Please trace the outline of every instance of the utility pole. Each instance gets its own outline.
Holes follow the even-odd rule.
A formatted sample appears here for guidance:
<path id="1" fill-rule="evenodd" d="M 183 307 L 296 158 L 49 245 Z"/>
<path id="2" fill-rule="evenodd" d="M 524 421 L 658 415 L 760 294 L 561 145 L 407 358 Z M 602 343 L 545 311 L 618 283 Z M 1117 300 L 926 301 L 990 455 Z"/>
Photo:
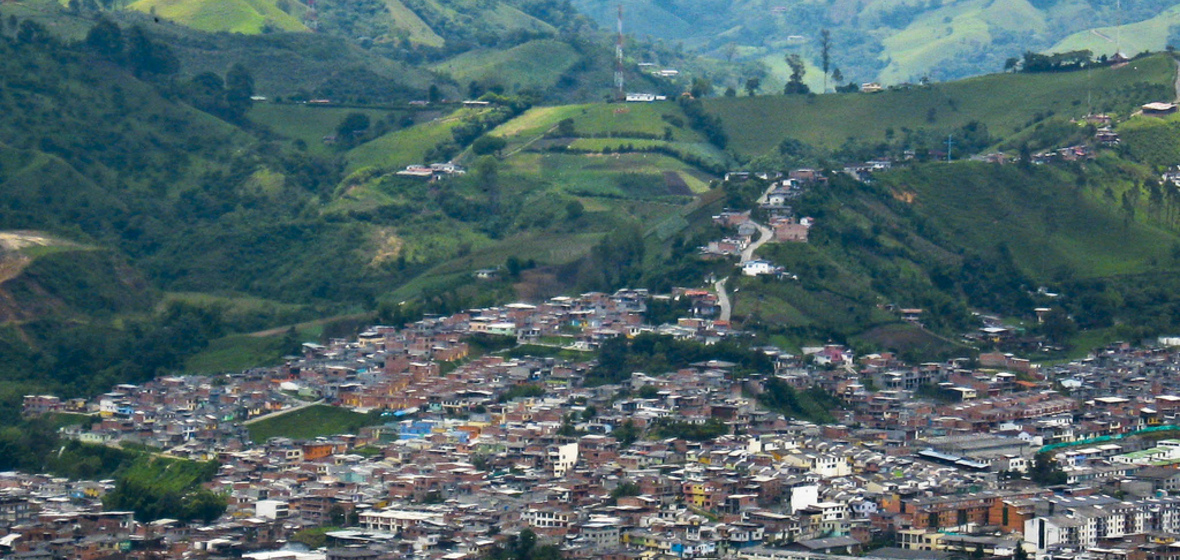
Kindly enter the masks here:
<path id="1" fill-rule="evenodd" d="M 621 101 L 625 101 L 624 80 L 624 64 L 623 45 L 624 41 L 623 30 L 623 7 L 619 3 L 617 14 L 617 32 L 616 55 L 616 66 L 614 76 L 614 83 L 616 100 Z"/>

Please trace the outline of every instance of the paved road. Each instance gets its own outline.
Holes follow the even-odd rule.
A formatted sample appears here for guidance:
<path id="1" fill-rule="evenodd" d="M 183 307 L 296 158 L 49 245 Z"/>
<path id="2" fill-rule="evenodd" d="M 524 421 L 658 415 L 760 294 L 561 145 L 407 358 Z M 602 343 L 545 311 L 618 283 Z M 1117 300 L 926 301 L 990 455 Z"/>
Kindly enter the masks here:
<path id="1" fill-rule="evenodd" d="M 729 321 L 732 314 L 731 303 L 725 288 L 728 277 L 716 281 L 714 286 L 718 296 L 718 302 L 721 309 L 719 320 L 723 321 Z"/>
<path id="2" fill-rule="evenodd" d="M 766 203 L 771 192 L 776 189 L 778 185 L 777 182 L 772 182 L 756 201 L 756 204 L 761 205 Z"/>
<path id="3" fill-rule="evenodd" d="M 753 255 L 756 250 L 772 239 L 773 233 L 769 228 L 755 222 L 751 221 L 757 228 L 760 234 L 758 239 L 745 248 L 742 252 L 739 267 L 743 263 L 753 260 Z M 719 280 L 714 283 L 714 287 L 718 297 L 718 303 L 721 308 L 719 320 L 723 321 L 730 321 L 732 312 L 732 307 L 731 302 L 725 288 L 728 277 Z"/>
<path id="4" fill-rule="evenodd" d="M 753 242 L 742 251 L 740 264 L 752 260 L 754 252 L 773 237 L 772 231 L 767 227 L 752 221 L 749 222 L 756 226 L 760 233 L 759 239 Z"/>

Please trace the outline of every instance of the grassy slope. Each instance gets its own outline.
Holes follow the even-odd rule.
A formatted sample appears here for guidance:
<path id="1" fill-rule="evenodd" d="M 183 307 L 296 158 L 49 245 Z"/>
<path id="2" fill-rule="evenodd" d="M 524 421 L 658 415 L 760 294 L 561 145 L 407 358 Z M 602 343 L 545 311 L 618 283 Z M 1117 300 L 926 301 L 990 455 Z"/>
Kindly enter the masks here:
<path id="1" fill-rule="evenodd" d="M 273 365 L 280 363 L 283 349 L 281 337 L 256 337 L 240 333 L 211 341 L 209 347 L 187 359 L 181 373 L 190 375 L 238 372 L 248 368 Z"/>
<path id="2" fill-rule="evenodd" d="M 691 174 L 694 169 L 673 158 L 656 154 L 631 153 L 627 154 L 599 155 L 530 154 L 519 155 L 511 163 L 527 168 L 537 169 L 540 177 L 558 186 L 568 193 L 586 196 L 601 196 L 644 199 L 661 199 L 669 195 L 662 179 L 656 180 L 664 171 L 677 172 L 699 192 L 705 186 Z M 620 184 L 617 179 L 621 175 L 639 175 L 652 178 L 650 185 L 634 185 Z"/>
<path id="3" fill-rule="evenodd" d="M 922 213 L 937 221 L 959 244 L 971 247 L 988 248 L 1004 243 L 1010 247 L 1020 266 L 1035 278 L 1047 279 L 1062 265 L 1071 267 L 1084 277 L 1102 277 L 1142 273 L 1150 269 L 1150 263 L 1169 260 L 1168 251 L 1177 237 L 1172 233 L 1135 220 L 1126 226 L 1115 204 L 1093 191 L 1083 191 L 1069 185 L 1070 178 L 1049 167 L 1035 170 L 1041 178 L 1036 184 L 1025 180 L 1012 168 L 999 168 L 982 164 L 962 164 L 957 166 L 930 166 L 885 177 L 884 183 L 900 190 L 915 185 L 916 203 Z M 1105 177 L 1117 197 L 1130 186 L 1118 182 L 1116 177 Z"/>
<path id="4" fill-rule="evenodd" d="M 307 27 L 295 17 L 282 11 L 270 0 L 138 0 L 128 8 L 156 15 L 199 30 L 215 32 L 220 31 L 249 34 L 261 33 L 265 25 L 270 25 L 284 31 L 306 31 Z"/>
<path id="5" fill-rule="evenodd" d="M 847 339 L 871 349 L 907 349 L 928 357 L 963 354 L 958 342 L 897 324 L 897 317 L 879 308 L 883 303 L 949 310 L 945 296 L 937 296 L 930 282 L 938 275 L 955 274 L 968 255 L 997 255 L 1003 245 L 1011 252 L 1014 264 L 1034 285 L 1051 285 L 1062 275 L 1106 283 L 1127 294 L 1142 294 L 1147 289 L 1139 278 L 1173 274 L 1177 264 L 1171 250 L 1180 238 L 1154 215 L 1144 193 L 1131 220 L 1116 203 L 1147 171 L 1108 154 L 1088 165 L 1085 186 L 1080 185 L 1076 168 L 1037 165 L 1031 169 L 978 163 L 928 164 L 879 175 L 878 184 L 851 192 L 843 189 L 821 208 L 802 203 L 822 215 L 809 244 L 769 244 L 758 254 L 800 275 L 797 281 L 734 278 L 729 283 L 734 296 L 734 319 L 740 323 L 754 320 L 783 331 L 783 340 L 795 345 L 829 338 Z M 1012 313 L 1030 314 L 1031 304 Z"/>
<path id="6" fill-rule="evenodd" d="M 341 408 L 323 405 L 314 405 L 303 409 L 250 424 L 248 428 L 251 439 L 257 442 L 263 442 L 272 437 L 285 437 L 297 439 L 310 439 L 314 437 L 354 433 L 362 427 L 372 423 L 369 416 Z"/>
<path id="7" fill-rule="evenodd" d="M 609 134 L 626 137 L 628 132 L 660 135 L 669 124 L 660 117 L 665 114 L 683 118 L 683 113 L 675 103 L 667 102 L 635 103 L 621 106 L 613 104 L 590 104 L 535 108 L 494 130 L 491 134 L 505 137 L 520 136 L 524 137 L 535 136 L 557 125 L 559 121 L 568 118 L 573 119 L 577 133 L 586 135 Z M 673 127 L 674 140 L 696 142 L 701 141 L 700 135 L 690 129 Z"/>
<path id="8" fill-rule="evenodd" d="M 440 142 L 451 138 L 451 129 L 460 123 L 460 119 L 471 110 L 464 109 L 449 116 L 390 133 L 354 148 L 345 155 L 349 172 L 362 168 L 374 166 L 390 169 L 400 169 L 411 164 L 432 163 L 423 161 L 424 152 Z"/>
<path id="9" fill-rule="evenodd" d="M 397 28 L 408 33 L 408 37 L 411 42 L 434 47 L 442 47 L 445 41 L 436 33 L 414 12 L 407 7 L 399 0 L 384 0 L 384 1 Z"/>
<path id="10" fill-rule="evenodd" d="M 11 17 L 37 22 L 52 30 L 53 34 L 68 40 L 83 40 L 93 23 L 86 18 L 71 16 L 63 16 L 61 3 L 56 0 L 24 0 L 20 2 L 0 2 L 0 15 L 6 18 Z"/>
<path id="11" fill-rule="evenodd" d="M 1120 45 L 1123 52 L 1133 54 L 1145 51 L 1160 51 L 1167 45 L 1171 27 L 1180 25 L 1180 6 L 1175 6 L 1150 19 L 1123 25 L 1121 31 L 1116 27 L 1103 27 L 1072 34 L 1054 45 L 1049 52 L 1060 52 L 1087 49 L 1092 51 L 1095 55 L 1113 55 Z"/>
<path id="12" fill-rule="evenodd" d="M 794 138 L 803 142 L 828 148 L 839 147 L 849 136 L 868 142 L 884 141 L 886 129 L 953 129 L 975 120 L 985 123 L 994 134 L 1005 135 L 1025 126 L 1035 114 L 1053 112 L 1070 116 L 1082 116 L 1086 111 L 1087 92 L 1091 92 L 1097 109 L 1101 109 L 1105 94 L 1141 82 L 1171 85 L 1175 70 L 1172 62 L 1164 56 L 1153 56 L 1122 68 L 1051 74 L 999 74 L 901 91 L 889 91 L 877 94 L 847 94 L 816 96 L 770 96 L 708 99 L 705 107 L 722 118 L 732 149 L 743 155 L 754 156 L 769 152 L 784 138 Z M 930 110 L 935 110 L 935 123 L 927 119 Z"/>
<path id="13" fill-rule="evenodd" d="M 1175 166 L 1180 159 L 1180 115 L 1174 114 L 1166 118 L 1137 117 L 1121 124 L 1118 129 L 1119 134 L 1125 138 L 1128 151 L 1136 160 L 1160 169 Z"/>
<path id="14" fill-rule="evenodd" d="M 507 50 L 488 50 L 470 51 L 435 65 L 434 70 L 448 74 L 462 85 L 471 81 L 498 82 L 514 90 L 533 87 L 538 88 L 552 87 L 560 76 L 577 60 L 578 55 L 570 45 L 559 41 L 546 39 L 528 42 Z"/>
<path id="15" fill-rule="evenodd" d="M 323 143 L 322 138 L 334 134 L 338 125 L 348 114 L 359 112 L 367 115 L 373 123 L 389 115 L 391 111 L 371 109 L 361 109 L 330 107 L 317 107 L 305 105 L 268 104 L 255 104 L 249 114 L 250 120 L 268 127 L 277 133 L 289 138 L 303 140 L 312 153 L 327 154 L 333 153 L 331 148 Z"/>
<path id="16" fill-rule="evenodd" d="M 932 69 L 937 69 L 939 63 L 950 58 L 967 56 L 972 52 L 988 46 L 992 43 L 991 28 L 996 27 L 1019 33 L 1045 33 L 1046 25 L 1044 15 L 1025 0 L 968 0 L 946 4 L 941 8 L 926 12 L 905 28 L 883 41 L 886 50 L 881 59 L 889 62 L 878 78 L 885 83 L 916 81 Z"/>
<path id="17" fill-rule="evenodd" d="M 436 78 L 427 69 L 415 67 L 374 54 L 344 39 L 317 33 L 278 33 L 255 35 L 232 33 L 208 33 L 178 25 L 151 25 L 145 26 L 152 35 L 171 45 L 181 63 L 181 75 L 188 77 L 209 71 L 222 75 L 235 64 L 240 63 L 249 69 L 255 81 L 255 92 L 271 98 L 296 94 L 337 98 L 342 95 L 367 96 L 366 91 L 378 95 L 407 88 L 415 91 L 406 91 L 394 102 L 403 102 L 421 97 Z M 116 15 L 124 23 L 143 23 L 147 16 L 135 11 L 125 11 Z"/>
<path id="18" fill-rule="evenodd" d="M 588 150 L 628 143 L 638 146 L 653 141 L 627 137 L 634 134 L 662 135 L 665 127 L 672 127 L 675 147 L 709 153 L 711 149 L 700 146 L 700 136 L 690 129 L 673 127 L 662 118 L 663 114 L 683 118 L 678 106 L 669 103 L 627 105 L 595 104 L 534 108 L 491 132 L 509 140 L 508 155 L 500 161 L 501 195 L 520 207 L 514 221 L 552 224 L 543 230 L 520 232 L 498 240 L 465 223 L 434 221 L 409 225 L 398 236 L 398 251 L 412 263 L 430 257 L 436 264 L 389 296 L 397 302 L 438 286 L 463 282 L 474 268 L 501 265 L 509 256 L 535 260 L 541 266 L 566 264 L 587 254 L 605 231 L 621 220 L 633 219 L 647 225 L 647 233 L 671 234 L 688 225 L 683 219 L 673 220 L 697 205 L 689 197 L 673 195 L 667 186 L 665 172 L 681 178 L 693 193 L 705 193 L 712 178 L 676 159 L 658 154 L 579 155 L 530 151 L 524 147 L 566 118 L 572 118 L 579 134 L 603 134 L 615 137 L 577 139 L 579 146 Z M 350 157 L 351 166 L 380 165 L 391 167 L 389 161 L 417 162 L 423 147 L 446 137 L 450 130 L 444 119 L 398 132 L 354 150 Z M 332 205 L 338 211 L 401 203 L 418 196 L 417 187 L 377 180 L 364 182 Z M 463 197 L 480 197 L 473 184 L 460 181 L 439 186 Z M 581 201 L 586 214 L 574 223 L 562 222 L 569 200 Z M 407 138 L 426 137 L 428 141 L 406 142 Z M 456 252 L 459 245 L 466 245 L 467 251 Z"/>
<path id="19" fill-rule="evenodd" d="M 761 60 L 770 75 L 763 79 L 760 90 L 762 93 L 769 94 L 781 92 L 789 79 L 791 72 L 783 54 L 777 53 L 763 56 Z M 804 82 L 813 92 L 819 93 L 823 88 L 824 83 L 821 68 L 813 63 L 810 58 L 804 56 L 805 69 Z M 828 86 L 830 91 L 836 85 L 829 80 Z M 745 91 L 739 88 L 739 94 L 744 95 Z"/>

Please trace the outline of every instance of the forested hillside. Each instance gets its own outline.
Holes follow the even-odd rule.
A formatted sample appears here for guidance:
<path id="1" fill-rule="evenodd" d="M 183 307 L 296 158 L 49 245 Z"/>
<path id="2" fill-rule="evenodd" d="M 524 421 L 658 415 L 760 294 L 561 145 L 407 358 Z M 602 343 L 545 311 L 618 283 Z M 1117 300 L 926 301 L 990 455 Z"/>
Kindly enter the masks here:
<path id="1" fill-rule="evenodd" d="M 1136 336 L 1176 329 L 1168 282 L 1177 266 L 1176 208 L 1157 174 L 1180 159 L 1175 121 L 1129 118 L 1139 104 L 1173 98 L 1174 59 L 1161 55 L 1075 72 L 1011 73 L 876 94 L 737 96 L 709 100 L 710 84 L 628 75 L 630 84 L 667 94 L 670 100 L 623 104 L 598 102 L 611 75 L 611 53 L 565 5 L 487 3 L 487 25 L 519 26 L 470 36 L 423 16 L 443 45 L 418 28 L 419 40 L 366 46 L 361 39 L 308 33 L 210 34 L 139 14 L 85 6 L 69 8 L 32 0 L 0 7 L 0 13 L 0 166 L 0 354 L 0 412 L 10 417 L 19 395 L 39 390 L 78 395 L 168 372 L 205 373 L 274 362 L 304 340 L 344 332 L 367 320 L 396 323 L 424 314 L 581 291 L 639 287 L 663 291 L 733 274 L 732 262 L 700 259 L 696 248 L 724 234 L 709 218 L 725 207 L 748 208 L 767 185 L 721 181 L 735 167 L 774 171 L 809 165 L 833 170 L 882 155 L 915 162 L 862 184 L 840 174 L 798 202 L 798 213 L 818 220 L 808 245 L 767 245 L 760 253 L 800 277 L 789 283 L 734 278 L 737 323 L 789 347 L 828 339 L 910 351 L 915 358 L 970 352 L 956 341 L 980 310 L 1031 321 L 1033 306 L 1055 306 L 1070 318 L 1054 338 L 1067 345 L 1079 330 Z M 1095 110 L 1113 112 L 1124 140 L 1117 148 L 1099 147 L 1097 159 L 1072 164 L 1030 165 L 1032 152 L 1093 141 L 1094 129 L 1076 119 Z M 407 166 L 451 161 L 467 171 L 432 181 L 397 174 Z M 888 305 L 924 307 L 925 330 L 901 323 Z M 1021 164 L 958 163 L 969 155 L 1003 149 Z M 952 164 L 932 162 L 948 134 L 953 138 Z M 467 21 L 473 13 L 439 2 L 449 21 Z M 472 272 L 497 268 L 496 279 L 473 281 Z M 675 320 L 675 309 L 664 309 L 658 320 Z M 651 53 L 675 52 L 653 44 Z"/>
<path id="2" fill-rule="evenodd" d="M 0 24 L 0 111 L 12 117 L 0 122 L 0 230 L 50 241 L 12 250 L 2 287 L 5 415 L 21 394 L 37 391 L 82 394 L 167 372 L 264 362 L 296 349 L 297 336 L 319 336 L 320 325 L 266 340 L 239 334 L 340 314 L 381 310 L 386 320 L 512 299 L 518 294 L 551 295 L 573 287 L 608 289 L 642 275 L 640 237 L 608 236 L 689 212 L 713 176 L 682 155 L 603 173 L 592 156 L 569 157 L 550 174 L 516 162 L 538 162 L 544 153 L 530 150 L 511 160 L 486 133 L 527 111 L 542 96 L 474 85 L 464 93 L 483 96 L 489 105 L 473 109 L 440 102 L 424 108 L 405 105 L 408 98 L 460 89 L 425 73 L 398 73 L 400 62 L 381 61 L 338 39 L 309 35 L 216 36 L 98 12 L 60 13 L 60 25 L 43 25 L 49 7 L 19 4 Z M 395 174 L 407 165 L 454 159 L 470 167 L 470 173 L 437 184 Z M 668 126 L 685 139 L 697 138 L 672 106 L 670 126 L 653 113 L 655 135 Z M 324 107 L 290 102 L 314 95 L 331 95 L 364 108 Z M 503 279 L 472 286 L 472 269 L 508 266 Z M 253 101 L 263 87 L 275 88 L 284 103 Z M 359 65 L 342 73 L 327 67 L 350 60 Z M 351 71 L 370 78 L 333 82 Z M 577 188 L 564 189 L 564 178 L 578 175 Z M 404 81 L 383 82 L 382 67 Z M 312 89 L 290 93 L 306 77 Z M 666 176 L 664 165 L 673 165 L 684 173 Z M 339 58 L 315 59 L 321 48 Z M 603 132 L 626 124 L 605 122 Z M 266 62 L 285 52 L 278 66 Z"/>

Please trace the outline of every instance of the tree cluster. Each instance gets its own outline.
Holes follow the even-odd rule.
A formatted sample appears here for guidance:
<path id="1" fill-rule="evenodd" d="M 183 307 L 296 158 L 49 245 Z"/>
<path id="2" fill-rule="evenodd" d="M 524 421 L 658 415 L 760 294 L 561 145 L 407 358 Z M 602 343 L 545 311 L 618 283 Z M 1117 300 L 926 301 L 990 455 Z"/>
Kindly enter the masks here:
<path id="1" fill-rule="evenodd" d="M 1023 56 L 1023 60 L 1020 67 L 1021 71 L 1032 73 L 1077 70 L 1094 64 L 1092 50 L 1076 50 L 1062 53 L 1042 54 L 1030 51 L 1026 51 Z"/>
<path id="2" fill-rule="evenodd" d="M 699 99 L 687 96 L 683 96 L 677 101 L 687 118 L 689 126 L 700 133 L 712 144 L 720 149 L 724 149 L 729 141 L 720 117 L 708 113 Z"/>

